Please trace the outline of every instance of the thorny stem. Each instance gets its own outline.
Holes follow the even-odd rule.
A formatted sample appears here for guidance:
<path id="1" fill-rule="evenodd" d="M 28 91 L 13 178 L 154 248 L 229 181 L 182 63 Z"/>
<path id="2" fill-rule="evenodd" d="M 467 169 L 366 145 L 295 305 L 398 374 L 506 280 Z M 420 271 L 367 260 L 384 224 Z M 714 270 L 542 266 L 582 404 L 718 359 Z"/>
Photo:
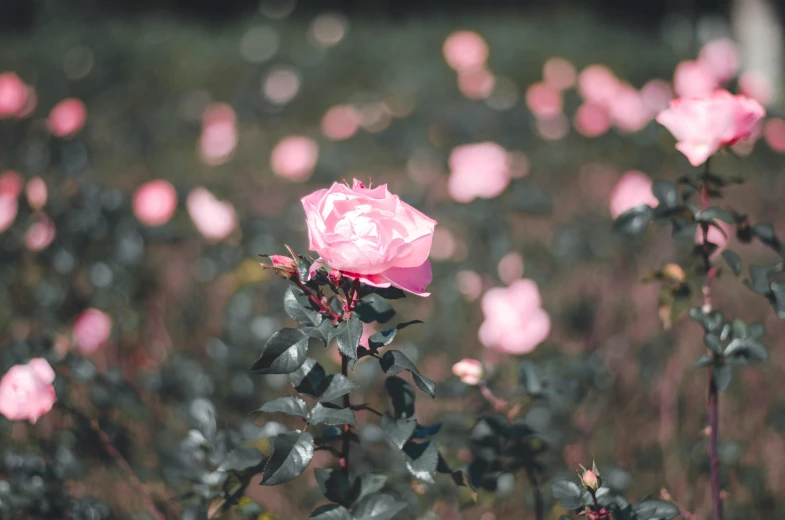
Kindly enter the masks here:
<path id="1" fill-rule="evenodd" d="M 371 413 L 380 417 L 383 415 L 382 412 L 379 411 L 366 404 L 359 404 L 357 405 L 353 405 L 352 404 L 351 409 L 357 411 L 367 411 Z"/>
<path id="2" fill-rule="evenodd" d="M 529 481 L 532 486 L 533 490 L 535 505 L 535 516 L 536 520 L 544 520 L 544 503 L 541 489 L 538 481 L 533 469 L 527 466 L 525 472 Z"/>
<path id="3" fill-rule="evenodd" d="M 335 322 L 339 321 L 341 318 L 340 316 L 332 311 L 332 309 L 311 292 L 309 288 L 305 286 L 298 276 L 295 275 L 292 279 L 296 284 L 314 303 L 319 308 L 321 312 L 328 314 L 331 319 Z"/>
<path id="4" fill-rule="evenodd" d="M 349 425 L 345 424 L 343 428 L 341 454 L 340 461 L 344 471 L 348 474 L 349 468 L 349 458 L 350 446 Z M 341 354 L 342 363 L 341 372 L 343 376 L 348 377 L 349 358 L 346 354 Z M 349 393 L 348 393 L 343 396 L 343 404 L 344 408 L 351 408 Z"/>
<path id="5" fill-rule="evenodd" d="M 713 367 L 709 367 L 708 395 L 707 404 L 709 419 L 709 444 L 710 466 L 710 477 L 713 513 L 713 520 L 722 520 L 723 516 L 722 509 L 722 504 L 718 446 L 719 414 L 719 396 L 718 389 L 713 376 Z M 701 224 L 703 236 L 702 258 L 706 272 L 706 281 L 703 289 L 704 299 L 704 312 L 710 312 L 712 303 L 711 296 L 711 284 L 714 273 L 710 261 L 710 244 L 708 236 L 709 224 L 705 222 Z M 709 173 L 709 159 L 704 164 L 705 167 L 701 190 L 701 211 L 707 209 L 709 204 L 709 195 L 707 178 Z"/>

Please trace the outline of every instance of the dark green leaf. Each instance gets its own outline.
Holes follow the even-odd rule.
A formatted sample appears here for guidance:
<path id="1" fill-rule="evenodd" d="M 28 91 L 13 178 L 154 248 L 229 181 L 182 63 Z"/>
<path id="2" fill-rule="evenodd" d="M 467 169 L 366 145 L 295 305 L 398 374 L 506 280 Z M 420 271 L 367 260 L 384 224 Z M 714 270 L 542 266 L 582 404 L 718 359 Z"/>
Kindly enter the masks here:
<path id="1" fill-rule="evenodd" d="M 277 332 L 267 341 L 261 356 L 249 369 L 258 374 L 286 374 L 294 372 L 303 364 L 307 356 L 308 342 L 308 336 L 298 329 L 286 328 Z"/>
<path id="2" fill-rule="evenodd" d="M 652 192 L 659 201 L 661 206 L 666 207 L 675 206 L 678 202 L 678 191 L 676 186 L 673 182 L 658 180 L 652 184 Z"/>
<path id="3" fill-rule="evenodd" d="M 347 509 L 337 504 L 327 504 L 322 506 L 321 506 L 314 510 L 308 518 L 312 520 L 352 520 L 352 517 Z"/>
<path id="4" fill-rule="evenodd" d="M 398 377 L 388 377 L 385 382 L 385 389 L 392 401 L 395 416 L 401 418 L 410 418 L 414 416 L 415 408 L 415 391 L 406 381 Z"/>
<path id="5" fill-rule="evenodd" d="M 771 302 L 777 316 L 782 319 L 785 319 L 785 282 L 773 282 L 770 284 L 771 294 Z"/>
<path id="6" fill-rule="evenodd" d="M 311 299 L 300 289 L 291 284 L 287 289 L 284 295 L 284 309 L 287 314 L 301 325 L 317 327 L 322 323 L 323 316 L 319 313 L 318 309 Z"/>
<path id="7" fill-rule="evenodd" d="M 696 368 L 700 368 L 708 366 L 712 364 L 714 360 L 713 356 L 712 356 L 708 354 L 703 354 L 696 362 L 695 364 Z"/>
<path id="8" fill-rule="evenodd" d="M 646 205 L 641 205 L 627 211 L 618 217 L 614 222 L 613 227 L 615 232 L 632 237 L 640 235 L 646 230 L 653 217 L 653 212 L 652 208 Z"/>
<path id="9" fill-rule="evenodd" d="M 435 435 L 441 430 L 442 423 L 436 423 L 431 425 L 426 426 L 418 424 L 414 434 L 413 438 L 419 439 Z"/>
<path id="10" fill-rule="evenodd" d="M 218 471 L 235 471 L 240 472 L 260 465 L 264 460 L 264 455 L 256 448 L 252 446 L 239 446 L 229 452 L 225 459 L 218 467 Z"/>
<path id="11" fill-rule="evenodd" d="M 382 323 L 386 323 L 395 315 L 395 311 L 391 304 L 377 294 L 372 293 L 361 300 L 356 306 L 354 311 L 364 323 L 368 323 L 377 322 Z"/>
<path id="12" fill-rule="evenodd" d="M 709 332 L 704 335 L 704 343 L 707 348 L 711 351 L 716 354 L 722 353 L 722 345 L 720 340 L 718 336 L 713 333 Z"/>
<path id="13" fill-rule="evenodd" d="M 406 507 L 406 503 L 397 500 L 389 495 L 381 493 L 375 493 L 367 496 L 357 503 L 354 509 L 354 520 L 391 520 Z"/>
<path id="14" fill-rule="evenodd" d="M 711 207 L 699 212 L 695 215 L 695 220 L 699 222 L 705 222 L 707 223 L 712 222 L 716 219 L 728 223 L 734 223 L 733 215 L 729 212 L 720 208 L 715 207 Z"/>
<path id="15" fill-rule="evenodd" d="M 552 492 L 555 498 L 556 498 L 560 501 L 560 505 L 566 509 L 576 509 L 582 505 L 583 490 L 575 483 L 566 479 L 555 479 L 552 484 Z"/>
<path id="16" fill-rule="evenodd" d="M 296 256 L 297 260 L 297 267 L 299 278 L 304 281 L 308 279 L 309 273 L 310 268 L 312 264 L 311 260 L 306 257 L 302 255 Z M 293 251 L 287 246 L 291 253 Z"/>
<path id="17" fill-rule="evenodd" d="M 403 448 L 405 463 L 408 470 L 415 478 L 424 482 L 433 483 L 439 459 L 439 454 L 437 446 L 431 441 L 421 442 L 423 443 L 408 442 Z"/>
<path id="18" fill-rule="evenodd" d="M 672 220 L 673 229 L 672 230 L 672 237 L 679 240 L 684 239 L 689 239 L 694 241 L 694 238 L 696 234 L 697 226 L 693 221 L 680 218 Z"/>
<path id="19" fill-rule="evenodd" d="M 381 490 L 386 483 L 388 477 L 382 474 L 362 473 L 355 481 L 354 488 L 359 488 L 359 492 L 354 501 L 360 501 L 365 497 Z"/>
<path id="20" fill-rule="evenodd" d="M 764 244 L 772 249 L 779 250 L 780 246 L 780 242 L 777 237 L 776 233 L 772 224 L 763 222 L 765 223 L 759 223 L 752 226 L 752 233 Z"/>
<path id="21" fill-rule="evenodd" d="M 712 371 L 712 377 L 716 386 L 719 391 L 725 391 L 728 387 L 732 379 L 732 369 L 730 365 L 726 364 L 722 364 L 714 367 Z"/>
<path id="22" fill-rule="evenodd" d="M 381 426 L 388 438 L 401 450 L 405 443 L 411 439 L 417 425 L 416 421 L 412 419 L 401 418 L 397 419 L 392 417 L 388 414 L 384 414 L 381 419 Z"/>
<path id="23" fill-rule="evenodd" d="M 680 512 L 676 506 L 668 502 L 650 499 L 642 501 L 632 506 L 637 516 L 637 520 L 671 520 L 679 516 Z"/>
<path id="24" fill-rule="evenodd" d="M 749 265 L 749 272 L 752 283 L 752 290 L 759 294 L 768 294 L 770 291 L 770 283 L 769 276 L 775 269 L 771 266 Z"/>
<path id="25" fill-rule="evenodd" d="M 732 328 L 732 338 L 736 339 L 748 338 L 748 330 L 746 325 L 743 320 L 739 319 L 735 319 L 731 324 Z"/>
<path id="26" fill-rule="evenodd" d="M 400 323 L 396 327 L 377 332 L 370 336 L 369 341 L 369 346 L 374 350 L 387 346 L 392 343 L 396 336 L 398 331 L 409 326 L 414 324 L 423 323 L 421 320 L 414 320 L 406 322 Z"/>
<path id="27" fill-rule="evenodd" d="M 351 359 L 357 359 L 357 350 L 363 329 L 362 323 L 355 313 L 345 325 L 342 324 L 341 328 L 336 337 L 337 344 L 340 352 Z"/>
<path id="28" fill-rule="evenodd" d="M 722 253 L 722 256 L 734 274 L 738 276 L 742 270 L 742 263 L 740 257 L 734 251 L 729 249 L 725 249 Z"/>
<path id="29" fill-rule="evenodd" d="M 290 375 L 290 379 L 295 388 L 298 392 L 323 401 L 331 401 L 348 393 L 357 386 L 346 377 L 340 374 L 333 374 L 327 375 L 323 367 L 312 358 L 307 358 L 300 368 Z"/>
<path id="30" fill-rule="evenodd" d="M 293 416 L 297 416 L 305 419 L 309 414 L 309 410 L 305 402 L 300 398 L 292 396 L 287 396 L 285 397 L 277 398 L 262 405 L 258 410 L 260 412 L 264 412 L 271 413 L 278 412 Z"/>
<path id="31" fill-rule="evenodd" d="M 327 377 L 328 385 L 319 398 L 321 401 L 331 401 L 348 393 L 358 386 L 342 374 L 334 374 Z"/>
<path id="32" fill-rule="evenodd" d="M 765 346 L 756 340 L 749 338 L 742 338 L 738 339 L 734 339 L 726 348 L 724 354 L 727 357 L 735 357 L 742 356 L 751 360 L 764 361 L 768 361 L 768 352 Z"/>
<path id="33" fill-rule="evenodd" d="M 310 463 L 314 450 L 313 436 L 307 432 L 293 431 L 276 436 L 273 441 L 273 452 L 265 466 L 263 479 L 261 484 L 270 486 L 282 484 L 291 481 L 303 473 Z"/>
<path id="34" fill-rule="evenodd" d="M 689 315 L 692 320 L 700 324 L 706 332 L 713 332 L 716 334 L 720 332 L 725 322 L 722 314 L 717 311 L 713 311 L 707 314 L 699 307 L 694 307 L 689 310 Z"/>
<path id="35" fill-rule="evenodd" d="M 322 492 L 327 499 L 331 501 L 346 507 L 350 507 L 354 502 L 359 490 L 359 485 L 351 486 L 348 475 L 346 471 L 322 468 L 318 468 L 314 470 L 315 478 Z"/>
<path id="36" fill-rule="evenodd" d="M 380 366 L 385 373 L 389 375 L 396 375 L 405 369 L 410 372 L 415 383 L 419 388 L 433 398 L 435 395 L 435 383 L 431 380 L 421 375 L 419 371 L 416 367 L 401 351 L 395 350 L 391 350 L 384 353 L 380 361 Z"/>
<path id="37" fill-rule="evenodd" d="M 336 425 L 343 425 L 345 424 L 356 425 L 356 420 L 354 411 L 349 408 L 338 408 L 318 403 L 311 412 L 311 416 L 308 420 L 309 423 L 315 425 L 319 424 Z"/>

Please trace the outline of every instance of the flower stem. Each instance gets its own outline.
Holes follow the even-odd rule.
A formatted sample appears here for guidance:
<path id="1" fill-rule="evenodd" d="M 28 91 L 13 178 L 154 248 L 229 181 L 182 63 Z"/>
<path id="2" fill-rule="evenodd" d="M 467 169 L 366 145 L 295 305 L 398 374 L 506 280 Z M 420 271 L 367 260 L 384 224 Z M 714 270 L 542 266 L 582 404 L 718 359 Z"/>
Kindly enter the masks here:
<path id="1" fill-rule="evenodd" d="M 341 457 L 340 459 L 344 472 L 348 474 L 349 468 L 350 436 L 349 437 L 350 429 L 350 425 L 345 424 L 343 428 L 342 439 Z M 341 372 L 343 376 L 348 377 L 349 357 L 341 353 Z M 344 408 L 351 408 L 349 393 L 348 393 L 343 396 L 343 404 Z"/>
<path id="2" fill-rule="evenodd" d="M 526 474 L 529 481 L 532 486 L 534 496 L 535 508 L 535 516 L 536 520 L 544 520 L 544 503 L 541 489 L 533 468 L 527 466 L 525 469 Z"/>

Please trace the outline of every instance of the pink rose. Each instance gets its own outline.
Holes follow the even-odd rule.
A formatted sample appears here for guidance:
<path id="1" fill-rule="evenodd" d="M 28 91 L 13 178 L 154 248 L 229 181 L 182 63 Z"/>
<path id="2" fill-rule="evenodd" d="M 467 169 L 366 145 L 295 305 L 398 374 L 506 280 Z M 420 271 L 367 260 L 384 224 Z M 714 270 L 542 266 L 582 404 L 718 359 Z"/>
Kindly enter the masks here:
<path id="1" fill-rule="evenodd" d="M 199 232 L 207 239 L 211 241 L 219 241 L 227 237 L 237 227 L 237 217 L 233 205 L 226 201 L 219 201 L 213 194 L 203 187 L 197 187 L 190 192 L 187 198 L 186 205 L 190 216 Z"/>
<path id="2" fill-rule="evenodd" d="M 699 98 L 681 98 L 671 101 L 670 107 L 657 116 L 657 121 L 668 129 L 677 140 L 676 148 L 684 154 L 694 167 L 703 163 L 722 147 L 733 144 L 740 140 L 750 138 L 759 130 L 760 122 L 765 114 L 763 106 L 755 100 L 739 95 L 735 96 L 724 90 L 717 90 L 710 96 Z"/>
<path id="3" fill-rule="evenodd" d="M 171 219 L 177 207 L 177 196 L 175 188 L 167 181 L 159 179 L 147 182 L 138 188 L 134 194 L 133 203 L 133 212 L 139 221 L 148 226 L 154 227 L 163 225 Z"/>
<path id="4" fill-rule="evenodd" d="M 586 137 L 596 137 L 601 135 L 608 131 L 611 124 L 610 117 L 605 109 L 598 105 L 589 102 L 585 102 L 578 107 L 575 113 L 573 121 L 573 125 L 577 131 Z"/>
<path id="5" fill-rule="evenodd" d="M 429 257 L 436 221 L 413 208 L 389 192 L 385 184 L 371 190 L 355 179 L 352 187 L 336 182 L 328 189 L 319 190 L 301 199 L 306 216 L 310 249 L 317 252 L 324 263 L 348 276 L 358 278 L 367 284 L 379 287 L 394 286 L 413 293 L 426 296 L 425 289 L 432 279 Z"/>
<path id="6" fill-rule="evenodd" d="M 68 98 L 57 103 L 52 109 L 49 115 L 48 122 L 48 126 L 51 133 L 57 137 L 66 138 L 71 137 L 81 130 L 85 123 L 87 115 L 87 110 L 84 104 L 81 100 L 74 98 Z"/>
<path id="7" fill-rule="evenodd" d="M 610 211 L 612 218 L 616 219 L 622 214 L 631 209 L 644 204 L 653 207 L 658 206 L 659 202 L 653 194 L 652 189 L 653 182 L 647 175 L 639 171 L 632 170 L 625 173 L 619 180 L 613 189 L 610 198 Z"/>
<path id="8" fill-rule="evenodd" d="M 104 345 L 109 338 L 112 328 L 112 319 L 108 314 L 93 308 L 86 310 L 78 316 L 73 326 L 73 332 L 74 338 L 80 353 L 84 355 L 94 352 Z"/>
<path id="9" fill-rule="evenodd" d="M 518 355 L 529 353 L 545 340 L 550 332 L 550 317 L 541 307 L 541 298 L 536 284 L 531 280 L 523 279 L 515 282 L 506 288 L 493 288 L 487 291 L 483 297 L 481 304 L 485 319 L 478 331 L 479 340 L 487 347 L 505 353 Z"/>
<path id="10" fill-rule="evenodd" d="M 484 371 L 482 365 L 477 359 L 466 358 L 453 365 L 452 370 L 453 374 L 459 377 L 461 381 L 465 384 L 473 386 L 477 385 L 483 379 Z"/>
<path id="11" fill-rule="evenodd" d="M 582 70 L 578 78 L 578 90 L 582 98 L 586 101 L 593 104 L 605 107 L 610 107 L 613 103 L 615 94 L 620 85 L 620 81 L 610 69 L 603 65 L 595 64 L 589 66 Z"/>
<path id="12" fill-rule="evenodd" d="M 10 368 L 0 381 L 0 413 L 10 420 L 19 420 L 26 419 L 34 423 L 52 408 L 56 400 L 55 390 L 52 384 L 55 378 L 55 373 L 47 361 L 42 358 L 34 358 L 24 365 L 16 365 Z"/>
<path id="13" fill-rule="evenodd" d="M 487 60 L 489 53 L 488 45 L 482 36 L 472 31 L 459 31 L 451 33 L 443 44 L 443 53 L 446 63 L 452 68 L 457 71 L 464 71 L 475 70 L 483 67 Z"/>
<path id="14" fill-rule="evenodd" d="M 502 146 L 492 142 L 477 143 L 459 146 L 452 150 L 449 160 L 449 164 L 451 172 L 448 185 L 449 194 L 458 202 L 471 202 L 475 197 L 486 198 L 493 198 L 502 193 L 509 183 L 510 179 L 510 156 Z"/>

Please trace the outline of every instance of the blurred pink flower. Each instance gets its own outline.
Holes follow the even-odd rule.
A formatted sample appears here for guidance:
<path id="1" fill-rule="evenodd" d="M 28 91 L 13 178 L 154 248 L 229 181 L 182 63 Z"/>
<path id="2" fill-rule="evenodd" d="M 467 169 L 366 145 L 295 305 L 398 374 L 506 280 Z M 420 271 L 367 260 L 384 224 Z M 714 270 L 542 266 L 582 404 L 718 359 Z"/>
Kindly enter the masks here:
<path id="1" fill-rule="evenodd" d="M 558 57 L 551 57 L 545 63 L 543 69 L 543 76 L 545 83 L 554 88 L 560 90 L 564 90 L 575 86 L 577 79 L 577 72 L 575 67 L 569 60 Z"/>
<path id="2" fill-rule="evenodd" d="M 201 160 L 208 165 L 217 165 L 222 164 L 230 158 L 238 143 L 238 135 L 236 125 L 236 117 L 234 109 L 230 105 L 223 103 L 214 103 L 206 107 L 202 115 L 202 129 L 200 137 L 199 148 Z"/>
<path id="3" fill-rule="evenodd" d="M 263 90 L 264 94 L 268 100 L 275 104 L 282 105 L 287 103 L 293 99 L 297 94 L 300 88 L 301 82 L 300 77 L 296 70 L 288 67 L 275 70 L 268 75 L 263 84 Z"/>
<path id="4" fill-rule="evenodd" d="M 57 137 L 66 138 L 72 137 L 81 130 L 85 123 L 87 115 L 87 110 L 84 104 L 81 100 L 74 98 L 69 98 L 61 101 L 56 104 L 49 113 L 48 122 L 48 127 L 51 133 Z"/>
<path id="5" fill-rule="evenodd" d="M 642 97 L 638 91 L 630 85 L 625 83 L 620 83 L 616 91 L 614 100 L 610 107 L 610 116 L 616 127 L 625 132 L 636 132 L 641 130 L 648 124 L 652 117 L 651 113 L 644 102 Z"/>
<path id="6" fill-rule="evenodd" d="M 712 95 L 701 98 L 680 98 L 672 101 L 669 108 L 657 115 L 657 121 L 668 129 L 677 140 L 676 148 L 684 154 L 694 167 L 703 163 L 723 146 L 730 145 L 740 140 L 750 138 L 759 132 L 761 120 L 765 114 L 764 108 L 755 100 L 739 95 L 735 96 L 724 90 L 716 90 Z"/>
<path id="7" fill-rule="evenodd" d="M 472 31 L 457 31 L 450 34 L 445 41 L 442 49 L 445 61 L 450 67 L 459 72 L 463 72 L 482 68 L 486 63 L 489 53 L 488 45 L 484 38 L 477 33 Z"/>
<path id="8" fill-rule="evenodd" d="M 521 278 L 523 276 L 524 268 L 524 263 L 523 258 L 519 252 L 509 252 L 499 262 L 497 268 L 497 272 L 500 280 L 505 284 L 509 285 Z"/>
<path id="9" fill-rule="evenodd" d="M 464 295 L 468 301 L 473 301 L 480 296 L 482 289 L 482 277 L 477 273 L 470 270 L 465 270 L 457 272 L 456 279 L 459 291 Z"/>
<path id="10" fill-rule="evenodd" d="M 343 140 L 351 138 L 358 130 L 361 118 L 360 114 L 352 105 L 337 105 L 330 108 L 323 117 L 321 123 L 321 132 L 328 138 L 332 140 Z"/>
<path id="11" fill-rule="evenodd" d="M 25 189 L 26 197 L 30 206 L 35 210 L 40 210 L 46 203 L 48 196 L 48 190 L 45 181 L 39 177 L 32 177 L 27 183 Z"/>
<path id="12" fill-rule="evenodd" d="M 700 63 L 696 61 L 686 60 L 679 63 L 674 72 L 673 84 L 676 94 L 682 97 L 702 97 L 710 94 L 720 85 L 715 76 Z"/>
<path id="13" fill-rule="evenodd" d="M 563 113 L 561 113 L 549 118 L 536 118 L 536 128 L 539 134 L 543 139 L 552 140 L 559 140 L 565 137 L 569 132 L 569 121 Z"/>
<path id="14" fill-rule="evenodd" d="M 547 338 L 551 329 L 550 317 L 541 307 L 541 298 L 536 284 L 531 280 L 523 279 L 515 282 L 506 288 L 493 288 L 487 291 L 482 299 L 482 308 L 485 318 L 478 332 L 478 338 L 484 346 L 504 353 L 518 355 L 529 353 Z"/>
<path id="15" fill-rule="evenodd" d="M 785 120 L 778 118 L 772 118 L 765 123 L 763 133 L 766 141 L 772 150 L 779 152 L 785 152 Z"/>
<path id="16" fill-rule="evenodd" d="M 530 85 L 526 92 L 526 101 L 527 105 L 534 115 L 539 118 L 549 118 L 554 117 L 562 113 L 563 109 L 563 101 L 561 92 L 547 83 L 540 82 Z"/>
<path id="17" fill-rule="evenodd" d="M 724 83 L 735 77 L 739 67 L 739 54 L 735 43 L 727 38 L 719 38 L 710 41 L 704 45 L 700 51 L 699 56 L 697 60 L 701 67 L 713 75 L 718 83 Z"/>
<path id="18" fill-rule="evenodd" d="M 577 108 L 574 116 L 573 125 L 578 132 L 586 137 L 596 137 L 605 133 L 609 130 L 611 123 L 610 118 L 606 110 L 600 106 L 589 102 L 585 102 Z"/>
<path id="19" fill-rule="evenodd" d="M 56 401 L 55 389 L 52 384 L 55 378 L 55 373 L 50 364 L 44 358 L 33 358 L 26 364 L 12 366 L 0 381 L 0 413 L 10 420 L 21 420 L 26 419 L 33 424 L 51 409 Z"/>
<path id="20" fill-rule="evenodd" d="M 469 202 L 477 197 L 484 198 L 493 198 L 502 193 L 509 183 L 510 158 L 504 147 L 492 142 L 483 142 L 472 144 L 462 145 L 453 149 L 449 159 L 449 164 L 451 172 L 448 185 L 448 190 L 453 199 L 459 202 Z"/>
<path id="21" fill-rule="evenodd" d="M 0 73 L 0 119 L 4 119 L 18 116 L 23 110 L 27 101 L 29 89 L 21 79 L 13 72 Z"/>
<path id="22" fill-rule="evenodd" d="M 14 197 L 18 197 L 22 190 L 23 184 L 23 180 L 20 174 L 12 170 L 9 170 L 0 175 L 0 194 L 6 194 L 11 195 Z"/>
<path id="23" fill-rule="evenodd" d="M 769 79 L 764 75 L 755 71 L 745 71 L 739 76 L 738 83 L 740 93 L 759 102 L 764 105 L 768 105 L 773 101 L 774 93 L 774 88 Z"/>
<path id="24" fill-rule="evenodd" d="M 18 210 L 18 205 L 17 196 L 10 193 L 0 191 L 0 233 L 2 233 L 8 229 L 13 223 L 16 217 Z"/>
<path id="25" fill-rule="evenodd" d="M 467 385 L 474 386 L 478 384 L 482 379 L 484 375 L 484 371 L 482 365 L 478 360 L 470 358 L 466 358 L 454 364 L 452 368 L 452 373 L 460 378 L 461 382 Z"/>
<path id="26" fill-rule="evenodd" d="M 619 86 L 619 80 L 609 68 L 603 65 L 595 64 L 589 66 L 582 70 L 578 78 L 578 90 L 582 98 L 588 102 L 605 107 L 609 107 L 613 103 L 615 94 Z"/>
<path id="27" fill-rule="evenodd" d="M 25 236 L 25 244 L 26 248 L 32 251 L 40 251 L 49 246 L 55 237 L 56 231 L 54 223 L 46 214 L 40 212 L 35 215 L 35 221 L 28 229 Z"/>
<path id="28" fill-rule="evenodd" d="M 612 190 L 610 197 L 610 211 L 612 218 L 616 219 L 622 214 L 631 209 L 640 205 L 648 205 L 652 207 L 658 206 L 659 202 L 653 194 L 652 189 L 653 182 L 647 175 L 639 171 L 632 170 L 627 172 L 621 177 Z"/>
<path id="29" fill-rule="evenodd" d="M 146 226 L 155 227 L 163 225 L 171 219 L 177 207 L 177 194 L 175 188 L 168 182 L 161 179 L 156 179 L 148 182 L 139 187 L 136 191 L 133 198 L 133 210 L 136 218 Z"/>
<path id="30" fill-rule="evenodd" d="M 303 136 L 290 136 L 280 140 L 271 153 L 271 168 L 275 174 L 293 182 L 303 182 L 309 179 L 312 174 L 318 160 L 319 150 L 318 144 L 313 139 Z"/>
<path id="31" fill-rule="evenodd" d="M 673 97 L 673 92 L 669 83 L 660 79 L 653 79 L 648 82 L 641 88 L 640 93 L 643 102 L 653 116 L 668 107 L 670 101 Z"/>
<path id="32" fill-rule="evenodd" d="M 726 248 L 729 240 L 730 232 L 730 227 L 725 223 L 721 221 L 715 221 L 721 230 L 714 226 L 710 226 L 708 232 L 708 238 L 709 242 L 718 246 L 712 254 L 712 256 L 719 254 Z M 698 226 L 696 230 L 695 241 L 696 244 L 702 244 L 704 240 L 704 235 L 701 226 Z"/>
<path id="33" fill-rule="evenodd" d="M 186 201 L 187 210 L 198 231 L 209 241 L 219 241 L 230 235 L 237 226 L 237 217 L 233 205 L 227 201 L 220 201 L 209 191 L 202 187 L 197 187 L 190 192 Z"/>
<path id="34" fill-rule="evenodd" d="M 455 238 L 451 231 L 444 227 L 438 227 L 434 232 L 430 257 L 436 260 L 447 260 L 454 255 L 457 245 Z"/>
<path id="35" fill-rule="evenodd" d="M 478 69 L 464 70 L 459 71 L 457 81 L 459 90 L 466 98 L 474 100 L 484 99 L 490 96 L 493 91 L 496 82 L 495 77 L 487 68 L 479 68 Z"/>
<path id="36" fill-rule="evenodd" d="M 112 318 L 107 314 L 94 308 L 89 308 L 81 313 L 74 322 L 73 329 L 73 336 L 78 349 L 81 354 L 86 355 L 94 352 L 104 345 L 109 338 L 112 328 Z"/>

